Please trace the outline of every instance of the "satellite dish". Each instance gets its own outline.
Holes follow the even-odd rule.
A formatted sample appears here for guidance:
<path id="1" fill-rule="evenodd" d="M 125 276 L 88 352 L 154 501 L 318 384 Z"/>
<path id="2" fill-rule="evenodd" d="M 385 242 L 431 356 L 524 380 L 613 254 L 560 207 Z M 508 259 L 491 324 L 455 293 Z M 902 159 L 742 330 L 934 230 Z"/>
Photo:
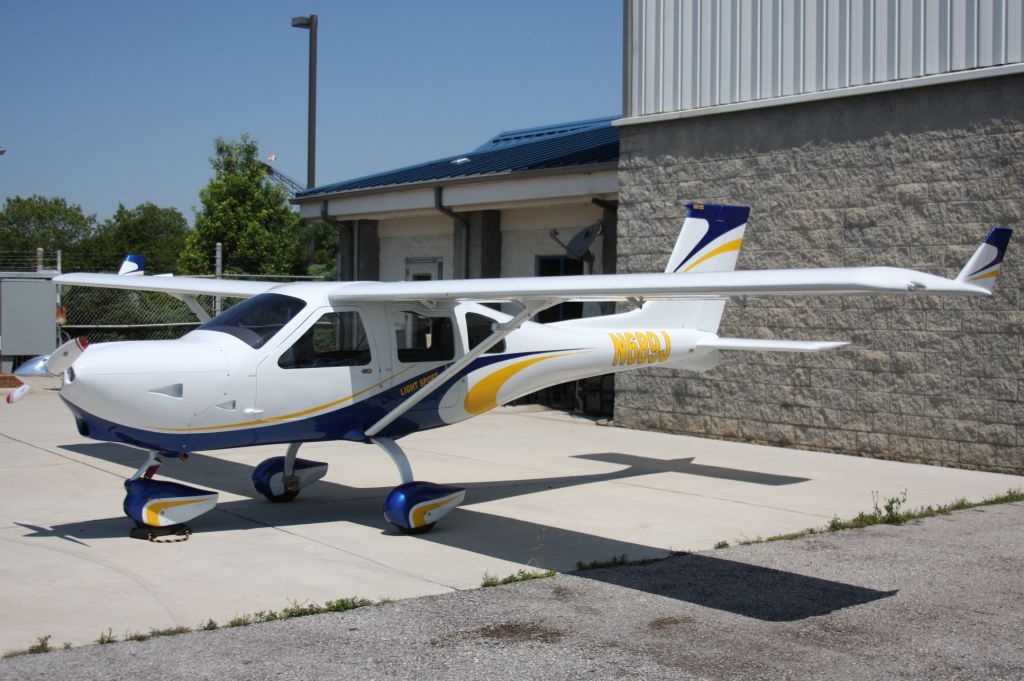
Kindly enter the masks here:
<path id="1" fill-rule="evenodd" d="M 576 233 L 567 245 L 559 239 L 559 233 L 557 229 L 549 230 L 549 236 L 563 247 L 569 257 L 586 262 L 592 273 L 594 257 L 589 248 L 602 231 L 603 223 L 599 221 Z"/>

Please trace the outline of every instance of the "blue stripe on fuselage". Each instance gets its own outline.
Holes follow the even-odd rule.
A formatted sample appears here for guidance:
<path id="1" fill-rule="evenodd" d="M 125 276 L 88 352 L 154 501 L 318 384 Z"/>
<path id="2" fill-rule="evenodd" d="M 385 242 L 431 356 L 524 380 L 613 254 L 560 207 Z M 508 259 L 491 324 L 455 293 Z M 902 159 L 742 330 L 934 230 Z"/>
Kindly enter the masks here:
<path id="1" fill-rule="evenodd" d="M 117 424 L 92 414 L 61 397 L 79 422 L 80 433 L 95 440 L 121 442 L 147 449 L 169 452 L 190 452 L 268 444 L 330 440 L 368 441 L 363 431 L 393 409 L 406 397 L 401 394 L 402 386 L 394 386 L 350 405 L 298 420 L 259 427 L 231 429 L 228 425 L 224 431 L 159 432 Z M 481 356 L 382 431 L 380 435 L 397 438 L 416 432 L 446 425 L 440 414 L 440 405 L 444 396 L 457 382 L 473 371 L 498 362 L 554 351 L 546 350 Z M 443 370 L 448 366 L 439 366 L 402 382 L 408 385 Z"/>

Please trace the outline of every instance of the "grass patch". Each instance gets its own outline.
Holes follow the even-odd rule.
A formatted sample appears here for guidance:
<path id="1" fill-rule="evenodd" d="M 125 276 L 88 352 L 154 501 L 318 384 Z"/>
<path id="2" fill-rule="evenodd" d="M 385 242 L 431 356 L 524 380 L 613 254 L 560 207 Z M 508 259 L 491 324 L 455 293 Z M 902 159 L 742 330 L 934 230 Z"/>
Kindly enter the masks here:
<path id="1" fill-rule="evenodd" d="M 945 505 L 921 507 L 915 510 L 904 510 L 907 499 L 907 490 L 880 503 L 878 492 L 873 492 L 873 510 L 869 512 L 862 512 L 850 520 L 841 520 L 837 515 L 823 528 L 812 528 L 790 533 L 775 535 L 765 538 L 745 538 L 736 542 L 740 545 L 747 545 L 778 541 L 785 541 L 822 533 L 861 528 L 884 524 L 901 525 L 908 521 L 950 514 L 956 511 L 986 506 L 1024 501 L 1024 489 L 1018 488 L 999 495 L 995 495 L 978 502 L 970 502 L 963 497 Z M 715 549 L 728 547 L 728 542 L 723 541 L 715 545 Z"/>
<path id="2" fill-rule="evenodd" d="M 521 569 L 520 570 L 504 578 L 500 578 L 485 572 L 482 579 L 481 587 L 491 587 L 552 577 L 558 573 L 554 570 L 540 571 L 532 571 Z"/>
<path id="3" fill-rule="evenodd" d="M 49 645 L 50 635 L 46 635 L 37 638 L 36 643 L 31 645 L 27 649 L 14 650 L 3 653 L 2 658 L 10 658 L 30 654 L 37 654 L 49 652 L 54 649 Z M 65 644 L 65 649 L 69 645 Z"/>
<path id="4" fill-rule="evenodd" d="M 236 616 L 223 626 L 227 628 L 331 612 L 342 612 L 369 605 L 390 603 L 391 599 L 383 598 L 376 602 L 361 598 L 352 597 L 327 601 L 322 605 L 314 603 L 299 603 L 295 602 L 280 611 L 259 611 L 251 614 Z M 159 629 L 153 628 L 146 632 L 126 632 L 123 641 L 145 641 L 152 638 L 190 633 L 193 629 L 187 626 L 176 626 Z M 50 634 L 39 638 L 36 643 L 26 649 L 8 651 L 1 656 L 6 658 L 29 654 L 44 653 L 55 649 L 49 645 Z M 101 633 L 95 643 L 103 645 L 117 642 L 121 639 L 112 633 L 112 628 L 108 628 L 106 632 Z M 196 630 L 213 631 L 222 627 L 214 620 L 210 619 L 200 625 Z M 73 645 L 66 641 L 62 647 L 69 650 Z"/>
<path id="5" fill-rule="evenodd" d="M 390 599 L 382 599 L 376 603 L 367 599 L 353 597 L 326 601 L 323 605 L 313 602 L 305 603 L 293 602 L 288 606 L 279 611 L 269 610 L 238 616 L 228 621 L 225 627 L 235 627 L 320 614 L 331 612 L 342 612 L 372 605 L 390 602 Z"/>
<path id="6" fill-rule="evenodd" d="M 143 641 L 157 637 L 178 635 L 191 632 L 191 628 L 186 626 L 179 626 L 160 629 L 151 629 L 147 632 L 127 632 L 123 640 Z M 110 643 L 116 641 L 116 637 L 108 641 L 97 641 L 97 643 Z"/>

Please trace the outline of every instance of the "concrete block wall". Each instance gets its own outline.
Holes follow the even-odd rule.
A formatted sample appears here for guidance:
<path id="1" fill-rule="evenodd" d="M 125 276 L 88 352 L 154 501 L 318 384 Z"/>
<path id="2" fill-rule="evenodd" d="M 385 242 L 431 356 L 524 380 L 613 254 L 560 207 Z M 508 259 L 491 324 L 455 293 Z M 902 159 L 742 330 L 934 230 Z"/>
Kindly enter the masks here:
<path id="1" fill-rule="evenodd" d="M 820 355 L 724 353 L 721 366 L 704 375 L 655 369 L 618 375 L 614 420 L 621 425 L 909 461 L 1024 474 L 1024 409 L 1019 392 L 1024 360 L 1021 287 L 1024 282 L 1024 76 L 1005 77 L 737 113 L 622 127 L 617 265 L 620 272 L 662 271 L 689 200 L 748 204 L 753 208 L 738 268 L 742 269 L 875 265 L 905 266 L 953 277 L 992 225 L 1017 227 L 994 298 L 966 300 L 920 297 L 849 297 L 734 301 L 727 305 L 720 334 L 743 337 L 850 340 L 849 348 Z"/>

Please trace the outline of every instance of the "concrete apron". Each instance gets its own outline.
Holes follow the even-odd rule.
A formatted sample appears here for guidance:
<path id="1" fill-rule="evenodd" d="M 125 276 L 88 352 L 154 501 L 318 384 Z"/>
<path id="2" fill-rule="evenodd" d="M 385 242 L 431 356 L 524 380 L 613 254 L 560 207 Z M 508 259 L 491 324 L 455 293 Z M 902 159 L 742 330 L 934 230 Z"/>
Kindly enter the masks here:
<path id="1" fill-rule="evenodd" d="M 872 510 L 874 494 L 883 502 L 906 491 L 908 507 L 948 503 L 962 496 L 974 501 L 1024 485 L 1024 477 L 934 467 L 604 427 L 557 412 L 527 408 L 502 408 L 462 424 L 404 438 L 417 479 L 468 487 L 466 503 L 425 536 L 409 537 L 395 533 L 381 515 L 382 499 L 399 478 L 388 457 L 375 446 L 350 443 L 304 445 L 299 456 L 331 463 L 326 477 L 288 504 L 271 504 L 251 490 L 250 472 L 262 459 L 283 454 L 283 446 L 209 452 L 163 465 L 157 476 L 221 492 L 219 507 L 190 523 L 195 533 L 188 542 L 160 545 L 127 538 L 131 522 L 122 514 L 123 481 L 145 458 L 137 448 L 82 439 L 54 393 L 34 393 L 0 412 L 0 470 L 4 481 L 0 504 L 0 651 L 28 647 L 38 636 L 51 635 L 51 645 L 90 643 L 110 628 L 115 636 L 175 626 L 197 627 L 211 618 L 222 625 L 240 614 L 344 597 L 399 599 L 478 587 L 485 574 L 503 577 L 522 568 L 573 570 L 578 562 L 602 561 L 625 554 L 631 559 L 665 556 L 668 551 L 709 549 L 716 543 L 796 531 Z"/>

